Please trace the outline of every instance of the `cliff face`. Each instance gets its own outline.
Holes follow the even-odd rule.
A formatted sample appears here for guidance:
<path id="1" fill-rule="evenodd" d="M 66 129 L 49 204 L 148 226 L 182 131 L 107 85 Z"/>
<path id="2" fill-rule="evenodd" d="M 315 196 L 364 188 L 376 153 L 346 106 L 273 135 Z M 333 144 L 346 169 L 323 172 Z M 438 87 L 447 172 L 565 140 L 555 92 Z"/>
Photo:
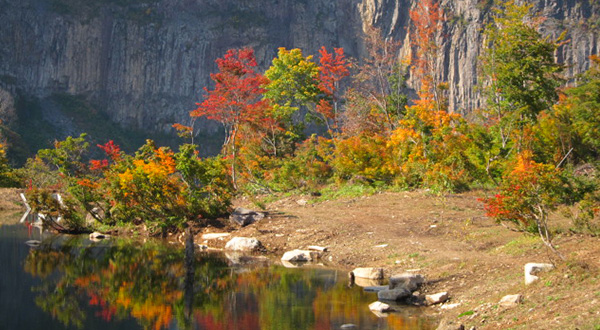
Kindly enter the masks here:
<path id="1" fill-rule="evenodd" d="M 210 84 L 209 74 L 215 70 L 214 60 L 230 48 L 248 46 L 255 48 L 261 66 L 267 67 L 279 47 L 301 47 L 306 54 L 315 54 L 320 46 L 343 47 L 350 56 L 359 57 L 364 53 L 361 40 L 362 27 L 370 23 L 382 28 L 385 34 L 404 41 L 404 53 L 409 53 L 408 12 L 416 0 L 134 0 L 0 0 L 0 86 L 6 99 L 24 95 L 44 99 L 54 94 L 71 94 L 85 98 L 119 124 L 154 131 L 168 131 L 173 122 L 186 122 L 189 112 L 202 97 L 202 88 Z M 483 0 L 443 0 L 442 4 L 447 16 L 443 31 L 438 38 L 442 45 L 437 63 L 441 79 L 450 82 L 450 108 L 465 113 L 483 104 L 476 91 L 477 79 L 477 61 L 483 40 L 481 32 L 489 9 Z M 565 75 L 571 76 L 588 68 L 588 56 L 598 52 L 600 16 L 598 5 L 591 5 L 590 1 L 560 0 L 536 1 L 536 8 L 549 18 L 544 24 L 544 34 L 557 36 L 567 28 L 571 42 L 558 50 L 557 58 L 569 65 Z M 203 130 L 210 132 L 217 126 L 204 123 Z"/>

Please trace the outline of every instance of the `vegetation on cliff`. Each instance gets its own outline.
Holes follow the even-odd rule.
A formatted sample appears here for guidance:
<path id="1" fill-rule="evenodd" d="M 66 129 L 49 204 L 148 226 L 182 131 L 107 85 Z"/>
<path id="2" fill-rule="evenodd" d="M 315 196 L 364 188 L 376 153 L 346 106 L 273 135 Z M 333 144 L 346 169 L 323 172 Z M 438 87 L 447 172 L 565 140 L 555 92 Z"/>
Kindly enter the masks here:
<path id="1" fill-rule="evenodd" d="M 582 176 L 577 170 L 582 164 L 594 170 L 598 165 L 599 72 L 600 60 L 592 57 L 593 65 L 577 87 L 561 89 L 560 66 L 553 61 L 553 53 L 562 41 L 543 38 L 538 31 L 539 19 L 531 14 L 531 7 L 508 1 L 500 5 L 486 31 L 488 46 L 482 59 L 488 105 L 471 119 L 447 110 L 448 83 L 435 80 L 434 56 L 444 15 L 437 2 L 425 0 L 411 12 L 414 39 L 412 58 L 401 58 L 397 43 L 382 37 L 377 29 L 371 27 L 366 35 L 369 57 L 360 64 L 346 58 L 342 49 L 335 48 L 332 54 L 323 46 L 318 62 L 298 49 L 280 49 L 270 68 L 264 74 L 257 71 L 253 50 L 247 48 L 228 51 L 217 63 L 219 71 L 211 75 L 215 87 L 205 90 L 206 97 L 191 114 L 191 125 L 175 125 L 183 136 L 194 137 L 194 120 L 203 117 L 221 122 L 227 134 L 220 157 L 200 159 L 193 143 L 181 146 L 178 152 L 156 147 L 150 140 L 133 155 L 127 155 L 111 142 L 99 146 L 107 155 L 106 159 L 85 161 L 84 154 L 89 148 L 84 136 L 57 142 L 54 149 L 41 150 L 22 171 L 30 180 L 29 197 L 40 202 L 33 207 L 53 217 L 70 215 L 68 226 L 87 226 L 80 214 L 90 213 L 99 223 L 112 225 L 130 222 L 145 223 L 156 232 L 163 232 L 225 213 L 233 195 L 293 191 L 315 192 L 325 186 L 362 185 L 379 189 L 407 189 L 426 188 L 435 192 L 461 191 L 478 187 L 497 187 L 498 194 L 484 200 L 489 217 L 515 225 L 515 229 L 539 232 L 550 246 L 550 235 L 546 223 L 548 213 L 561 203 L 578 204 L 582 211 L 577 224 L 595 234 L 600 204 L 597 189 L 600 183 L 594 175 Z M 404 83 L 409 75 L 420 80 L 418 97 L 409 102 Z M 306 124 L 312 121 L 323 127 L 322 134 L 305 137 Z M 51 202 L 53 190 L 62 192 L 64 203 Z"/>

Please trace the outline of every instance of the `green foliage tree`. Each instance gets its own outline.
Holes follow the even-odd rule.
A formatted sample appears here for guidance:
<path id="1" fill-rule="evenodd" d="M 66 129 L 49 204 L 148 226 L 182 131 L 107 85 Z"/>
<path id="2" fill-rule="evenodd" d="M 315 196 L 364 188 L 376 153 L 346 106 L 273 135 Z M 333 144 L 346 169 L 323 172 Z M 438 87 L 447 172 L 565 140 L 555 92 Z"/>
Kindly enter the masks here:
<path id="1" fill-rule="evenodd" d="M 4 144 L 0 143 L 0 187 L 15 187 L 19 186 L 19 178 L 17 174 L 11 167 L 8 162 L 7 158 Z"/>
<path id="2" fill-rule="evenodd" d="M 572 130 L 581 142 L 581 150 L 578 151 L 581 157 L 588 160 L 597 160 L 600 156 L 600 57 L 596 56 L 591 56 L 591 68 L 587 71 L 578 87 L 573 88 L 566 91 L 567 98 L 565 102 L 570 109 L 569 113 L 570 117 Z"/>
<path id="3" fill-rule="evenodd" d="M 555 41 L 543 37 L 538 30 L 541 19 L 531 14 L 532 5 L 526 4 L 520 5 L 512 0 L 498 4 L 492 17 L 492 23 L 488 24 L 484 32 L 488 44 L 481 58 L 483 70 L 484 91 L 487 96 L 487 109 L 483 114 L 490 135 L 495 144 L 493 153 L 486 160 L 489 176 L 493 171 L 493 167 L 512 154 L 512 149 L 521 150 L 531 141 L 526 139 L 526 134 L 530 126 L 535 123 L 540 112 L 550 109 L 558 98 L 557 88 L 563 81 L 557 76 L 563 67 L 554 61 L 553 53 L 557 48 L 562 37 Z"/>
<path id="4" fill-rule="evenodd" d="M 293 128 L 292 117 L 297 112 L 303 107 L 313 110 L 323 92 L 319 87 L 319 67 L 313 60 L 312 56 L 304 56 L 299 48 L 288 50 L 283 47 L 279 49 L 277 57 L 273 59 L 271 67 L 265 72 L 265 76 L 271 81 L 265 86 L 265 98 L 269 100 L 273 106 L 273 113 L 275 118 L 286 123 L 289 128 Z M 299 132 L 296 128 L 295 132 Z"/>

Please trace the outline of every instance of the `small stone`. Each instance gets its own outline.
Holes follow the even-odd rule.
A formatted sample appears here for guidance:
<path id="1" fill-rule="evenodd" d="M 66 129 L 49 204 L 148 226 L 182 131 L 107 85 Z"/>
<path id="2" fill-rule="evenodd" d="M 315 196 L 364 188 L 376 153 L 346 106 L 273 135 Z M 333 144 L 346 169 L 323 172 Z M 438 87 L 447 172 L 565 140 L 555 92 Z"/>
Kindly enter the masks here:
<path id="1" fill-rule="evenodd" d="M 500 300 L 499 305 L 506 308 L 513 307 L 521 303 L 524 297 L 520 294 L 515 294 L 513 295 L 509 295 L 505 296 Z"/>
<path id="2" fill-rule="evenodd" d="M 535 275 L 543 271 L 547 271 L 551 270 L 555 268 L 554 265 L 546 263 L 527 263 L 524 268 L 525 278 L 525 284 L 528 285 L 540 279 L 539 278 L 539 277 Z"/>
<path id="3" fill-rule="evenodd" d="M 302 199 L 298 200 L 297 199 L 296 203 L 301 206 L 306 206 L 308 202 L 306 201 L 308 200 Z"/>
<path id="4" fill-rule="evenodd" d="M 383 270 L 382 268 L 376 268 L 369 267 L 365 268 L 357 268 L 353 270 L 355 277 L 359 278 L 374 279 L 378 280 L 383 278 L 384 277 Z"/>
<path id="5" fill-rule="evenodd" d="M 391 311 L 392 311 L 390 305 L 384 303 L 379 301 L 375 301 L 377 302 L 374 302 L 369 305 L 369 309 L 372 311 L 383 313 L 385 313 Z"/>
<path id="6" fill-rule="evenodd" d="M 104 239 L 110 237 L 110 235 L 103 234 L 99 232 L 94 232 L 90 234 L 89 237 L 90 240 L 99 240 Z"/>
<path id="7" fill-rule="evenodd" d="M 382 290 L 377 293 L 378 297 L 378 299 L 383 300 L 398 301 L 406 298 L 412 295 L 411 291 L 408 290 L 403 288 L 398 288 L 400 289 L 396 289 Z"/>
<path id="8" fill-rule="evenodd" d="M 448 300 L 449 296 L 448 292 L 443 292 L 439 293 L 431 295 L 426 295 L 426 297 L 425 298 L 428 304 L 431 305 L 442 303 Z"/>
<path id="9" fill-rule="evenodd" d="M 388 244 L 380 244 L 382 245 L 377 245 L 373 247 L 375 248 L 384 248 L 388 246 Z"/>
<path id="10" fill-rule="evenodd" d="M 227 250 L 238 251 L 251 252 L 258 251 L 262 249 L 262 245 L 259 240 L 255 238 L 239 237 L 233 237 L 230 241 L 226 243 L 225 248 Z"/>
<path id="11" fill-rule="evenodd" d="M 340 326 L 340 329 L 345 329 L 343 330 L 350 329 L 358 329 L 358 327 L 354 324 L 344 324 Z"/>

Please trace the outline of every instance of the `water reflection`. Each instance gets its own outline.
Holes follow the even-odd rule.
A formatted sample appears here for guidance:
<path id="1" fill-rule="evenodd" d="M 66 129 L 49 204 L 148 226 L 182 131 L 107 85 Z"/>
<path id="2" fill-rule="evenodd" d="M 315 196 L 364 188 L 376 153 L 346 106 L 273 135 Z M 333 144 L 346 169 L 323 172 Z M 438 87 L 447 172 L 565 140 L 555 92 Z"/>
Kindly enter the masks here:
<path id="1" fill-rule="evenodd" d="M 93 244 L 84 237 L 53 236 L 45 238 L 37 248 L 31 248 L 22 265 L 25 272 L 42 281 L 33 287 L 35 305 L 60 323 L 54 327 L 88 328 L 103 324 L 115 329 L 117 324 L 135 320 L 140 329 L 338 329 L 344 324 L 354 324 L 360 329 L 434 329 L 429 319 L 419 316 L 417 310 L 409 310 L 380 319 L 369 311 L 367 305 L 376 299 L 376 295 L 364 292 L 360 287 L 347 288 L 344 274 L 324 269 L 290 269 L 274 265 L 264 266 L 264 259 L 257 263 L 248 262 L 256 266 L 233 266 L 224 255 L 195 252 L 191 241 L 187 242 L 186 250 L 152 242 L 143 244 L 117 239 Z"/>

